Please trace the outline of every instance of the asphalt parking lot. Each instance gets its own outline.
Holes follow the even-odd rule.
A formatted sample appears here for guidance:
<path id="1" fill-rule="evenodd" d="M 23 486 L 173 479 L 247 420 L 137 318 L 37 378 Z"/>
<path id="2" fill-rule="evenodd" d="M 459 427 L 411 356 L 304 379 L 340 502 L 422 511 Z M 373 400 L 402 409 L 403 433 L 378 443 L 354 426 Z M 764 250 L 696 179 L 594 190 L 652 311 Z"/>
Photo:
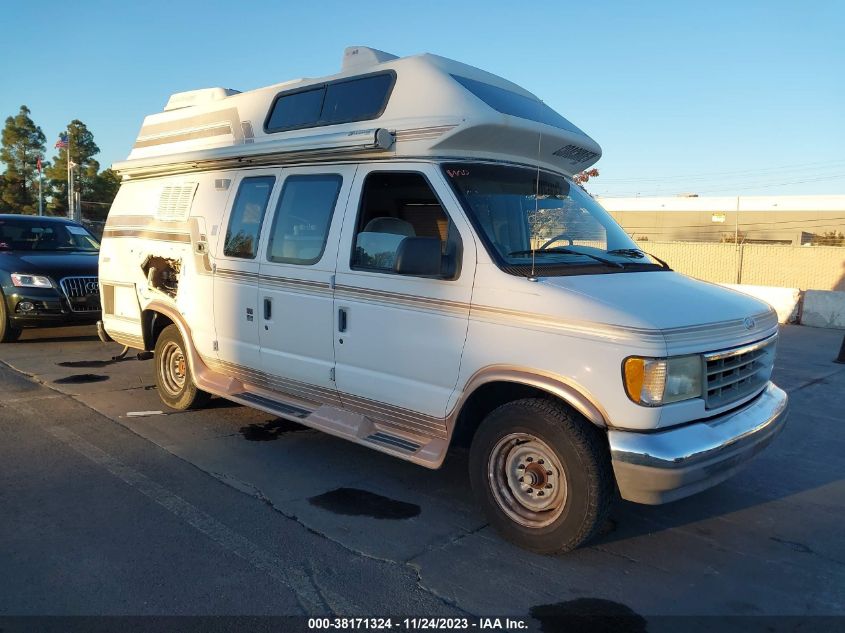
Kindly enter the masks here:
<path id="1" fill-rule="evenodd" d="M 558 557 L 537 556 L 504 543 L 488 526 L 471 499 L 465 454 L 454 452 L 440 471 L 430 471 L 222 400 L 214 400 L 209 409 L 180 413 L 164 411 L 153 385 L 152 360 L 110 361 L 121 348 L 99 342 L 91 328 L 28 331 L 17 344 L 0 346 L 0 548 L 0 614 L 299 614 L 303 613 L 538 616 L 551 609 L 595 605 L 649 617 L 659 615 L 845 615 L 845 432 L 845 366 L 833 363 L 843 332 L 787 325 L 782 331 L 774 380 L 791 394 L 791 418 L 784 433 L 739 475 L 709 491 L 665 506 L 645 507 L 619 501 L 601 538 L 586 548 Z"/>

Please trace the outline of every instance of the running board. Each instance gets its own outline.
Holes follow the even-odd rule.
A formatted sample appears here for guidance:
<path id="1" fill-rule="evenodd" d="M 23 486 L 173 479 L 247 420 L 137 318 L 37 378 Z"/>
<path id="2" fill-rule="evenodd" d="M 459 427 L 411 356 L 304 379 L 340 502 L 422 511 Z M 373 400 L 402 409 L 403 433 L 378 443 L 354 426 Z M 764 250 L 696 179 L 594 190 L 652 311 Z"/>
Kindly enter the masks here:
<path id="1" fill-rule="evenodd" d="M 367 440 L 383 444 L 410 453 L 414 453 L 420 449 L 421 445 L 403 438 L 380 431 L 366 437 Z"/>
<path id="2" fill-rule="evenodd" d="M 300 423 L 314 429 L 406 460 L 431 469 L 439 468 L 445 458 L 449 443 L 447 439 L 416 434 L 392 427 L 389 422 L 371 418 L 342 408 L 334 404 L 322 404 L 318 402 L 296 398 L 283 393 L 267 390 L 237 378 L 213 371 L 204 366 L 197 385 L 207 391 L 242 405 L 261 410 L 279 417 Z"/>
<path id="3" fill-rule="evenodd" d="M 251 406 L 277 414 L 283 417 L 294 417 L 300 419 L 306 419 L 312 412 L 301 408 L 295 407 L 271 398 L 250 392 L 243 392 L 229 396 L 231 399 L 241 401 Z"/>

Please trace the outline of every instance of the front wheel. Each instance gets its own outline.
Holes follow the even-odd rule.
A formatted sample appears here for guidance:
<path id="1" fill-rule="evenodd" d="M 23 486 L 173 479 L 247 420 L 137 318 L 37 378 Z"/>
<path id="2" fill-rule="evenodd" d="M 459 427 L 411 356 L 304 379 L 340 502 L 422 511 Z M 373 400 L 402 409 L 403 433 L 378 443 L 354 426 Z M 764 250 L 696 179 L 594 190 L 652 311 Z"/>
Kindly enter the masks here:
<path id="1" fill-rule="evenodd" d="M 490 522 L 504 537 L 522 547 L 540 553 L 550 554 L 571 551 L 590 540 L 606 520 L 614 493 L 613 475 L 606 443 L 599 429 L 561 404 L 550 400 L 531 398 L 508 403 L 495 410 L 484 420 L 473 441 L 470 452 L 470 477 L 475 494 Z"/>
<path id="2" fill-rule="evenodd" d="M 202 407 L 208 400 L 211 395 L 199 389 L 194 382 L 185 350 L 185 344 L 179 331 L 175 325 L 169 325 L 161 333 L 156 343 L 155 350 L 156 382 L 157 389 L 162 400 L 166 405 L 174 409 L 183 410 Z"/>
<path id="3" fill-rule="evenodd" d="M 0 343 L 10 343 L 18 340 L 22 332 L 21 328 L 16 328 L 11 325 L 8 316 L 5 296 L 0 292 Z"/>

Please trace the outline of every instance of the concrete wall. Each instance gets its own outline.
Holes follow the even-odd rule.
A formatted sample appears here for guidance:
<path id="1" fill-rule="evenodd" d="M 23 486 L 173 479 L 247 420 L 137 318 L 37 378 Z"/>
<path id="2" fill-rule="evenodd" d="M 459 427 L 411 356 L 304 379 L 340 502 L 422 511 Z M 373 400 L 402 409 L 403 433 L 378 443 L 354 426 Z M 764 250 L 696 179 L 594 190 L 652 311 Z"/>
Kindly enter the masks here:
<path id="1" fill-rule="evenodd" d="M 810 290 L 804 293 L 801 320 L 802 324 L 816 327 L 835 328 L 845 329 L 845 292 L 830 292 Z"/>

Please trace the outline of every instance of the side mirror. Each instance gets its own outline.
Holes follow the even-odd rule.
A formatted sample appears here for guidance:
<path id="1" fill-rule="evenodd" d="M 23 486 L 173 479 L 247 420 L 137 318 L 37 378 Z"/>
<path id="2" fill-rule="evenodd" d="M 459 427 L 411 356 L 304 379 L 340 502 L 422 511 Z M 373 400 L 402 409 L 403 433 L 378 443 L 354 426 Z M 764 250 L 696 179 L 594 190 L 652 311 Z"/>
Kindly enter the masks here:
<path id="1" fill-rule="evenodd" d="M 397 248 L 393 269 L 395 273 L 404 275 L 427 276 L 438 276 L 442 274 L 442 248 L 440 239 L 428 237 L 405 237 Z"/>

